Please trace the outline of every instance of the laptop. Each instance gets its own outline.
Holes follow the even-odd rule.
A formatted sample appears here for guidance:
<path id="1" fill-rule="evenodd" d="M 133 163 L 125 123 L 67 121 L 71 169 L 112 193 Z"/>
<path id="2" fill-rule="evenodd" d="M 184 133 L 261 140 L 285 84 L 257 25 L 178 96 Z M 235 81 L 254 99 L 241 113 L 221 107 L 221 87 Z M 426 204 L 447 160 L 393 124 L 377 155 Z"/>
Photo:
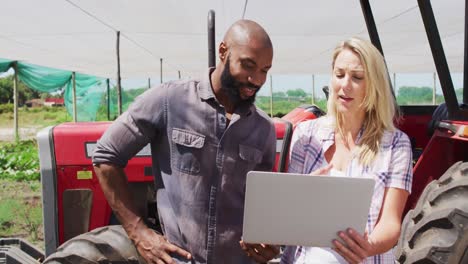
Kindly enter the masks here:
<path id="1" fill-rule="evenodd" d="M 243 229 L 243 240 L 248 243 L 261 243 L 275 245 L 296 245 L 322 247 L 332 247 L 332 240 L 337 238 L 337 231 L 344 230 L 350 227 L 363 234 L 365 230 L 375 182 L 373 179 L 344 177 L 322 176 L 314 176 L 299 174 L 251 171 L 247 175 Z"/>

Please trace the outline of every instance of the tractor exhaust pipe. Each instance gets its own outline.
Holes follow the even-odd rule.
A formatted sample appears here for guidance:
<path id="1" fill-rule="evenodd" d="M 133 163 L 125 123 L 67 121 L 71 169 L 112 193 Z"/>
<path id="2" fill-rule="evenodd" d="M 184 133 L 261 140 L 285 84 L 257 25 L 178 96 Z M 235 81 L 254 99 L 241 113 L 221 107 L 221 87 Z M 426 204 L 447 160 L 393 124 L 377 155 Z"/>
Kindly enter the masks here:
<path id="1" fill-rule="evenodd" d="M 208 14 L 208 66 L 211 67 L 215 67 L 215 14 L 214 10 L 210 10 Z"/>

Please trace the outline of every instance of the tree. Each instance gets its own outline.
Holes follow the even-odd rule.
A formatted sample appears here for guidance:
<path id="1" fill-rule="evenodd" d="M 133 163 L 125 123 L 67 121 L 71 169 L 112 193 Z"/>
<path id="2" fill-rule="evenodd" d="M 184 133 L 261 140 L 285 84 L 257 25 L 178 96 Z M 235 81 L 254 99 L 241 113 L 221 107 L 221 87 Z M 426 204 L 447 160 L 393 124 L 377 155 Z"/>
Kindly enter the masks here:
<path id="1" fill-rule="evenodd" d="M 299 88 L 298 89 L 290 90 L 289 90 L 286 92 L 289 97 L 306 97 L 307 95 L 305 91 L 303 89 Z"/>
<path id="2" fill-rule="evenodd" d="M 13 103 L 13 80 L 14 76 L 12 75 L 0 79 L 0 104 Z M 41 94 L 40 92 L 33 90 L 29 88 L 22 82 L 18 81 L 18 105 L 22 105 L 28 100 L 35 98 L 40 98 Z"/>
<path id="3" fill-rule="evenodd" d="M 401 104 L 412 104 L 425 103 L 432 102 L 433 90 L 432 88 L 428 87 L 415 87 L 403 86 L 399 88 L 398 92 L 397 101 Z"/>
<path id="4" fill-rule="evenodd" d="M 461 102 L 463 101 L 463 88 L 459 88 L 455 90 L 455 91 L 457 98 L 458 101 Z"/>
<path id="5" fill-rule="evenodd" d="M 0 104 L 11 103 L 13 102 L 13 96 L 12 98 L 13 92 L 13 82 L 7 77 L 5 78 L 0 78 Z"/>
<path id="6" fill-rule="evenodd" d="M 282 98 L 286 97 L 286 94 L 285 93 L 280 91 L 281 92 L 273 92 L 273 97 L 284 97 Z"/>

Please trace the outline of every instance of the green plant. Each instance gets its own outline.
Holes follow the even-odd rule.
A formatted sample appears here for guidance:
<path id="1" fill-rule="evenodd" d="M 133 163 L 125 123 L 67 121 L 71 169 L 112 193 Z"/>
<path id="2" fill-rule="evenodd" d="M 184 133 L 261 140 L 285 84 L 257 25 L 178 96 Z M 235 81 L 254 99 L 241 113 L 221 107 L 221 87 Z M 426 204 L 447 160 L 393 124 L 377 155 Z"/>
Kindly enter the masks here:
<path id="1" fill-rule="evenodd" d="M 9 103 L 5 104 L 0 104 L 0 114 L 7 113 L 12 113 L 13 111 L 13 104 Z"/>
<path id="2" fill-rule="evenodd" d="M 42 209 L 39 201 L 33 198 L 28 200 L 24 201 L 24 206 L 17 207 L 16 212 L 24 226 L 24 228 L 30 235 L 32 240 L 34 241 L 38 240 L 39 236 L 39 229 L 42 224 Z"/>
<path id="3" fill-rule="evenodd" d="M 29 181 L 28 184 L 29 188 L 34 192 L 38 192 L 39 191 L 41 186 L 40 187 L 40 182 L 38 181 Z"/>
<path id="4" fill-rule="evenodd" d="M 16 143 L 8 143 L 0 146 L 0 178 L 7 178 L 17 180 L 37 180 L 40 178 L 39 169 L 39 161 L 37 151 L 36 142 L 32 140 L 27 140 L 25 141 L 20 141 Z"/>

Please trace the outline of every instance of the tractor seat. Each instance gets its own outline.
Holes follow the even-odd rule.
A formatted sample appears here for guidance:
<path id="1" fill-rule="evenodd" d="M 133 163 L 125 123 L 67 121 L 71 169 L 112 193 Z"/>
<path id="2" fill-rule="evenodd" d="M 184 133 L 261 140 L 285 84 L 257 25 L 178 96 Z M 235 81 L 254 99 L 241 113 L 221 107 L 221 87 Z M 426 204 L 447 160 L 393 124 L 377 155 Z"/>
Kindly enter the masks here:
<path id="1" fill-rule="evenodd" d="M 442 103 L 435 109 L 433 113 L 432 118 L 428 125 L 427 132 L 428 135 L 431 136 L 434 134 L 436 127 L 437 129 L 438 122 L 448 119 L 448 114 L 447 107 L 445 103 Z"/>

